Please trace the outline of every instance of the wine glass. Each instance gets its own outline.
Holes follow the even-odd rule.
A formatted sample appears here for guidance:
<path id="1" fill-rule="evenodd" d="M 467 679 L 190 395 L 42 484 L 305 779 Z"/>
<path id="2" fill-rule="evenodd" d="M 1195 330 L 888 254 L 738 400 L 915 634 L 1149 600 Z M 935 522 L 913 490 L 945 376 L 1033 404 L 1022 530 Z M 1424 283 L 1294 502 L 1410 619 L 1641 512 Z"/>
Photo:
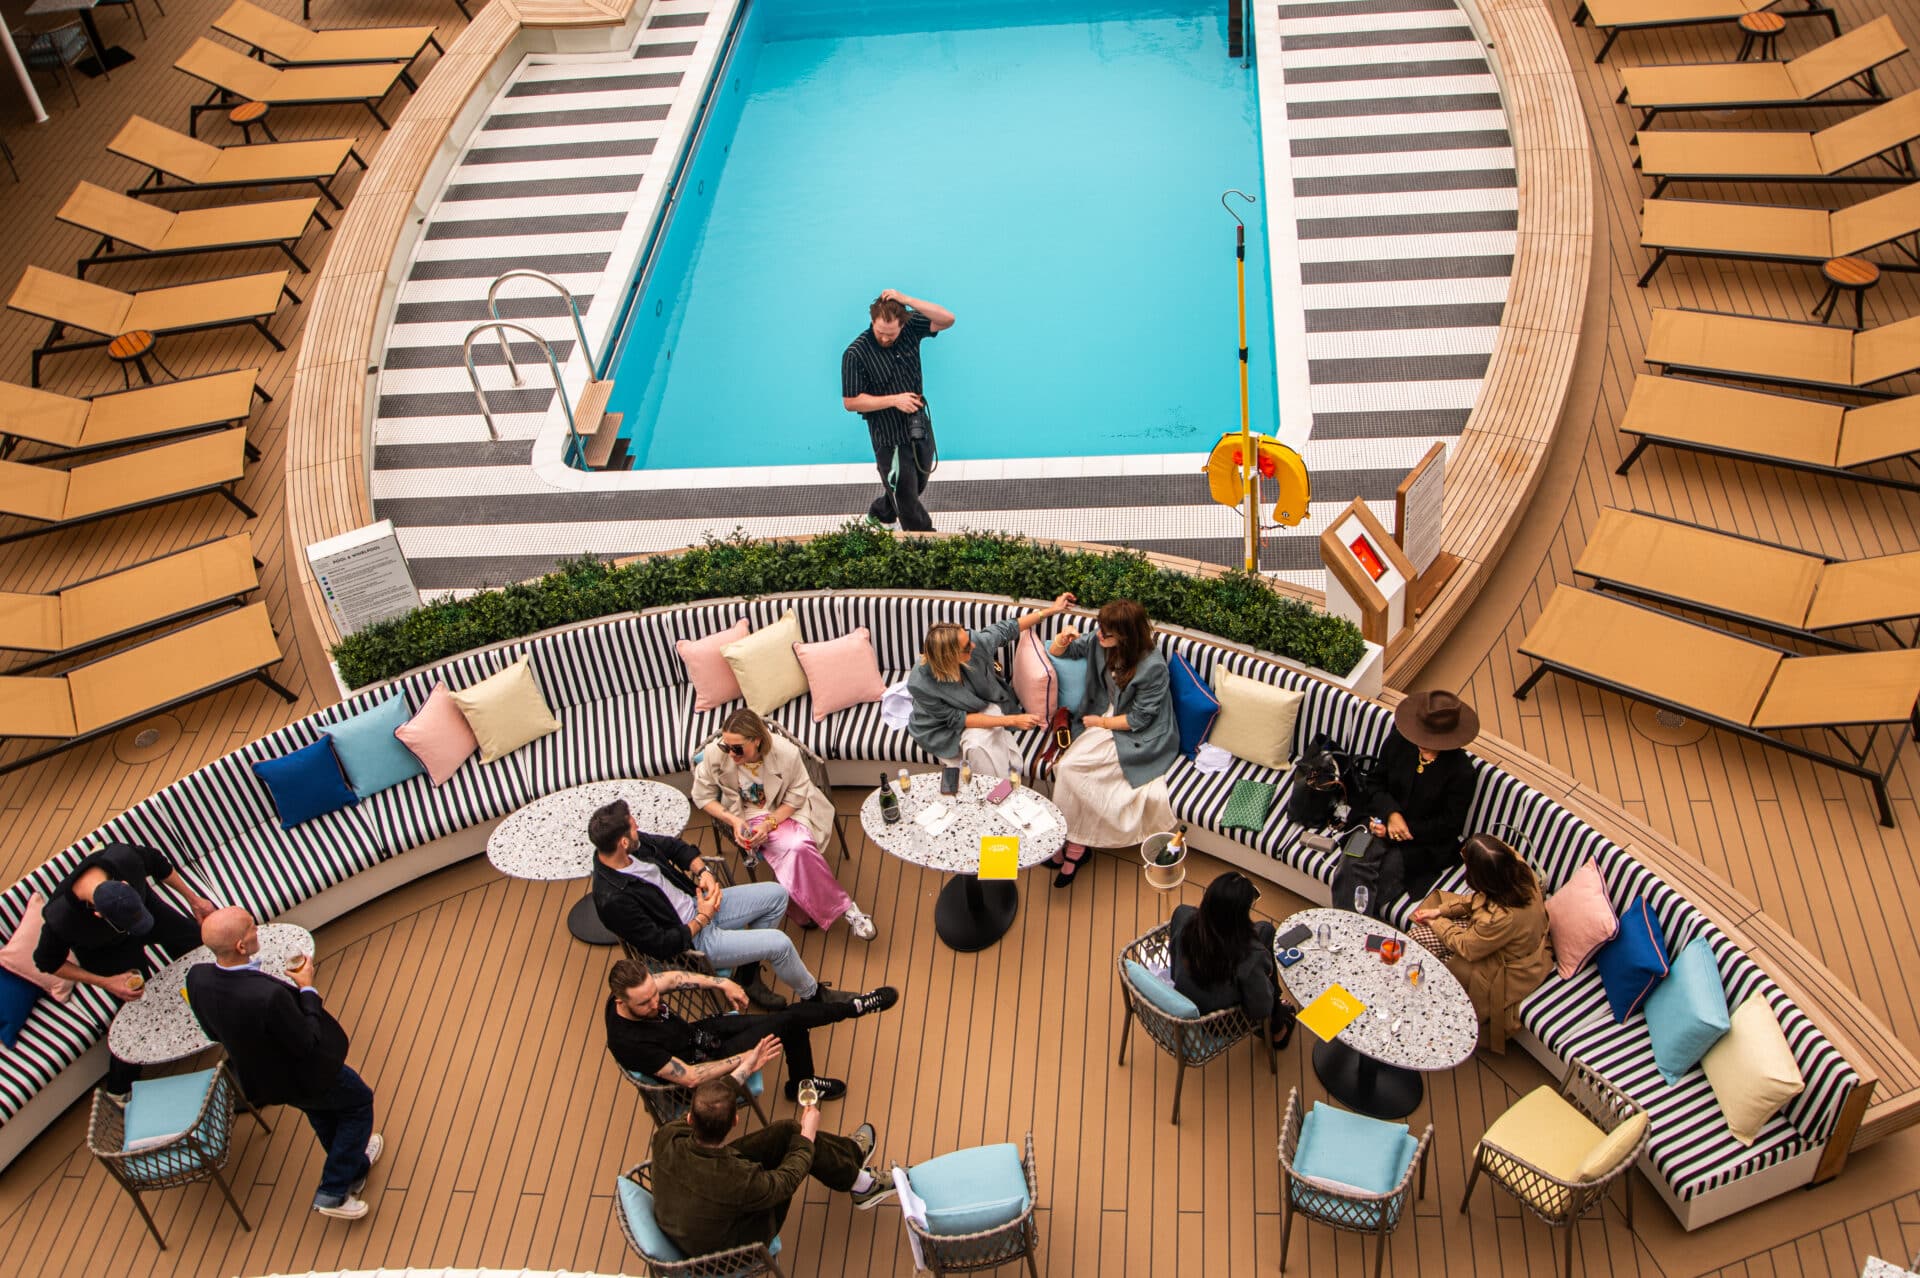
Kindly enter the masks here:
<path id="1" fill-rule="evenodd" d="M 1332 930 L 1330 924 L 1321 921 L 1316 930 L 1316 940 L 1319 948 L 1324 952 L 1331 952 L 1333 947 L 1332 942 Z"/>
<path id="2" fill-rule="evenodd" d="M 817 1083 L 812 1077 L 800 1081 L 796 1088 L 796 1100 L 800 1107 L 805 1108 L 817 1107 L 819 1100 L 819 1095 Z"/>
<path id="3" fill-rule="evenodd" d="M 1371 899 L 1370 888 L 1364 884 L 1354 886 L 1353 899 L 1353 912 L 1363 915 L 1367 914 Z"/>

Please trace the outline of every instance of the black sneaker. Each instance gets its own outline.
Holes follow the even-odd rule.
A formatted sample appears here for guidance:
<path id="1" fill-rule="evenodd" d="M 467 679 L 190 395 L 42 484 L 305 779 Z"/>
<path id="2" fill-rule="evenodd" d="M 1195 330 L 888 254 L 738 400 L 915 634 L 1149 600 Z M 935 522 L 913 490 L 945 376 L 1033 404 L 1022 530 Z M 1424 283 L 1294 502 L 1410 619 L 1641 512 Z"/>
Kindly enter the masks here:
<path id="1" fill-rule="evenodd" d="M 854 997 L 850 1000 L 854 1010 L 853 1015 L 859 1017 L 889 1009 L 896 1005 L 899 1000 L 898 990 L 891 986 L 883 986 Z"/>
<path id="2" fill-rule="evenodd" d="M 816 1075 L 813 1080 L 818 1093 L 819 1102 L 823 1104 L 843 1098 L 847 1091 L 847 1084 L 842 1080 Z M 785 1085 L 785 1096 L 790 1101 L 797 1101 L 798 1079 L 789 1079 Z"/>
<path id="3" fill-rule="evenodd" d="M 757 979 L 743 986 L 743 990 L 752 1005 L 766 1011 L 779 1011 L 789 1006 L 789 1001 L 783 996 L 766 986 L 763 981 Z"/>

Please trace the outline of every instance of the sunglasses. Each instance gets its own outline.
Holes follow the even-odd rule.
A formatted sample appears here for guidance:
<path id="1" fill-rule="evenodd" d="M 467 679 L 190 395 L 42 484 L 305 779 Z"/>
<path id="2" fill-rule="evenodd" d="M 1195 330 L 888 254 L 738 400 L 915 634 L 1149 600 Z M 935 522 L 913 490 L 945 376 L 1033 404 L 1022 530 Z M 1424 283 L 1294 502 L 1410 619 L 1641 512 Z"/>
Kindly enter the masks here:
<path id="1" fill-rule="evenodd" d="M 734 744 L 721 742 L 720 747 L 723 751 L 732 756 L 738 758 L 744 756 L 746 749 L 745 744 Z"/>

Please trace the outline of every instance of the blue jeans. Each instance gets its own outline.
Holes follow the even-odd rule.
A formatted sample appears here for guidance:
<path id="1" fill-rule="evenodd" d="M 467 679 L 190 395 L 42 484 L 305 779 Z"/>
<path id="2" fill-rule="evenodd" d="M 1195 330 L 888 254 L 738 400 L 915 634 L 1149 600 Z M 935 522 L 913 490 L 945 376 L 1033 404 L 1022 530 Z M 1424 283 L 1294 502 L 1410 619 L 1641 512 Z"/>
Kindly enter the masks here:
<path id="1" fill-rule="evenodd" d="M 778 978 L 788 985 L 800 999 L 812 996 L 819 984 L 798 956 L 792 941 L 780 928 L 789 906 L 788 890 L 776 883 L 753 883 L 725 888 L 713 923 L 695 935 L 694 946 L 718 968 L 734 969 L 750 963 L 769 962 Z"/>
<path id="2" fill-rule="evenodd" d="M 316 1207 L 341 1205 L 354 1184 L 367 1176 L 370 1165 L 365 1151 L 374 1127 L 374 1094 L 354 1070 L 343 1065 L 331 1088 L 317 1100 L 299 1105 L 327 1153 L 320 1184 L 313 1201 Z"/>

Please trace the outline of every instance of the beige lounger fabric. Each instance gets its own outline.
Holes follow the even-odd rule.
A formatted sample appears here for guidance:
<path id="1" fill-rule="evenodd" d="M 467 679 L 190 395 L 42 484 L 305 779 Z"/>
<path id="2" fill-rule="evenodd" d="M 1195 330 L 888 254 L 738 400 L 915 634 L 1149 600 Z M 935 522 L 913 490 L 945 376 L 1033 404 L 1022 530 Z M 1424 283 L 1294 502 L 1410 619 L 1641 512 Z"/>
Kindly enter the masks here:
<path id="1" fill-rule="evenodd" d="M 1895 723 L 1909 719 L 1920 696 L 1920 651 L 1880 651 L 1864 653 L 1783 658 L 1770 688 L 1751 724 L 1761 729 Z"/>
<path id="2" fill-rule="evenodd" d="M 68 646 L 62 638 L 63 631 L 59 596 L 8 592 L 0 592 L 0 648 L 32 652 L 56 652 Z"/>
<path id="3" fill-rule="evenodd" d="M 0 433 L 62 448 L 77 447 L 84 436 L 90 410 L 89 401 L 0 381 Z"/>
<path id="4" fill-rule="evenodd" d="M 90 401 L 0 381 L 0 428 L 5 434 L 64 449 L 83 449 L 133 442 L 146 437 L 243 420 L 250 415 L 258 370 L 247 369 L 170 382 L 100 396 Z"/>
<path id="5" fill-rule="evenodd" d="M 237 481 L 244 476 L 246 431 L 239 427 L 77 466 L 68 471 L 14 462 L 0 462 L 0 512 L 56 523 L 86 517 L 178 494 Z"/>
<path id="6" fill-rule="evenodd" d="M 250 534 L 242 533 L 96 578 L 48 595 L 0 593 L 0 647 L 29 651 L 56 652 L 132 631 L 169 616 L 245 593 L 258 587 Z"/>
<path id="7" fill-rule="evenodd" d="M 26 737 L 67 738 L 77 735 L 70 688 L 64 676 L 0 676 L 0 737 Z"/>
<path id="8" fill-rule="evenodd" d="M 1589 19 L 1599 27 L 1646 25 L 1677 22 L 1695 22 L 1719 20 L 1736 20 L 1745 14 L 1767 8 L 1775 0 L 1587 0 Z"/>
<path id="9" fill-rule="evenodd" d="M 1807 628 L 1815 630 L 1863 624 L 1881 620 L 1920 616 L 1920 552 L 1909 552 L 1827 565 L 1807 617 Z"/>
<path id="10" fill-rule="evenodd" d="M 1645 357 L 1650 364 L 1719 371 L 1762 378 L 1843 386 L 1866 386 L 1920 368 L 1920 316 L 1860 332 L 1821 324 L 1660 307 L 1652 312 Z"/>
<path id="11" fill-rule="evenodd" d="M 1628 104 L 1636 108 L 1739 105 L 1811 99 L 1899 55 L 1908 47 L 1889 18 L 1883 15 L 1785 63 L 1737 62 L 1629 67 L 1619 69 Z"/>
<path id="12" fill-rule="evenodd" d="M 1575 573 L 1628 585 L 1677 600 L 1688 601 L 1793 628 L 1803 628 L 1825 565 L 1819 556 L 1754 543 L 1701 528 L 1615 509 L 1604 510 L 1576 565 Z"/>
<path id="13" fill-rule="evenodd" d="M 324 180 L 335 176 L 346 162 L 356 139 L 344 138 L 217 147 L 135 115 L 131 117 L 110 143 L 107 149 L 185 184 L 216 185 Z"/>
<path id="14" fill-rule="evenodd" d="M 1920 182 L 1833 212 L 1816 209 L 1651 198 L 1643 204 L 1641 244 L 1646 248 L 1704 253 L 1818 261 L 1861 253 L 1920 230 Z"/>
<path id="15" fill-rule="evenodd" d="M 1641 170 L 1650 177 L 1808 178 L 1831 177 L 1920 137 L 1920 91 L 1915 91 L 1815 132 L 1710 130 L 1706 131 L 1640 130 L 1636 135 Z"/>
<path id="16" fill-rule="evenodd" d="M 237 0 L 210 24 L 215 29 L 288 64 L 318 64 L 393 61 L 410 61 L 423 51 L 436 30 L 430 26 L 351 29 L 314 31 L 243 0 Z"/>
<path id="17" fill-rule="evenodd" d="M 109 337 L 140 329 L 161 333 L 267 317 L 277 311 L 289 272 L 282 271 L 174 286 L 132 294 L 28 266 L 7 305 L 13 309 Z"/>
<path id="18" fill-rule="evenodd" d="M 173 212 L 82 181 L 56 215 L 58 219 L 141 249 L 162 253 L 229 248 L 294 241 L 302 238 L 318 206 L 318 197 L 195 209 Z"/>
<path id="19" fill-rule="evenodd" d="M 177 69 L 213 85 L 249 99 L 269 103 L 359 102 L 382 99 L 397 82 L 406 64 L 394 62 L 342 66 L 273 68 L 238 51 L 198 37 L 175 64 Z"/>
<path id="20" fill-rule="evenodd" d="M 1836 466 L 1845 411 L 1842 406 L 1674 378 L 1639 375 L 1619 427 L 1621 431 L 1824 466 Z"/>

